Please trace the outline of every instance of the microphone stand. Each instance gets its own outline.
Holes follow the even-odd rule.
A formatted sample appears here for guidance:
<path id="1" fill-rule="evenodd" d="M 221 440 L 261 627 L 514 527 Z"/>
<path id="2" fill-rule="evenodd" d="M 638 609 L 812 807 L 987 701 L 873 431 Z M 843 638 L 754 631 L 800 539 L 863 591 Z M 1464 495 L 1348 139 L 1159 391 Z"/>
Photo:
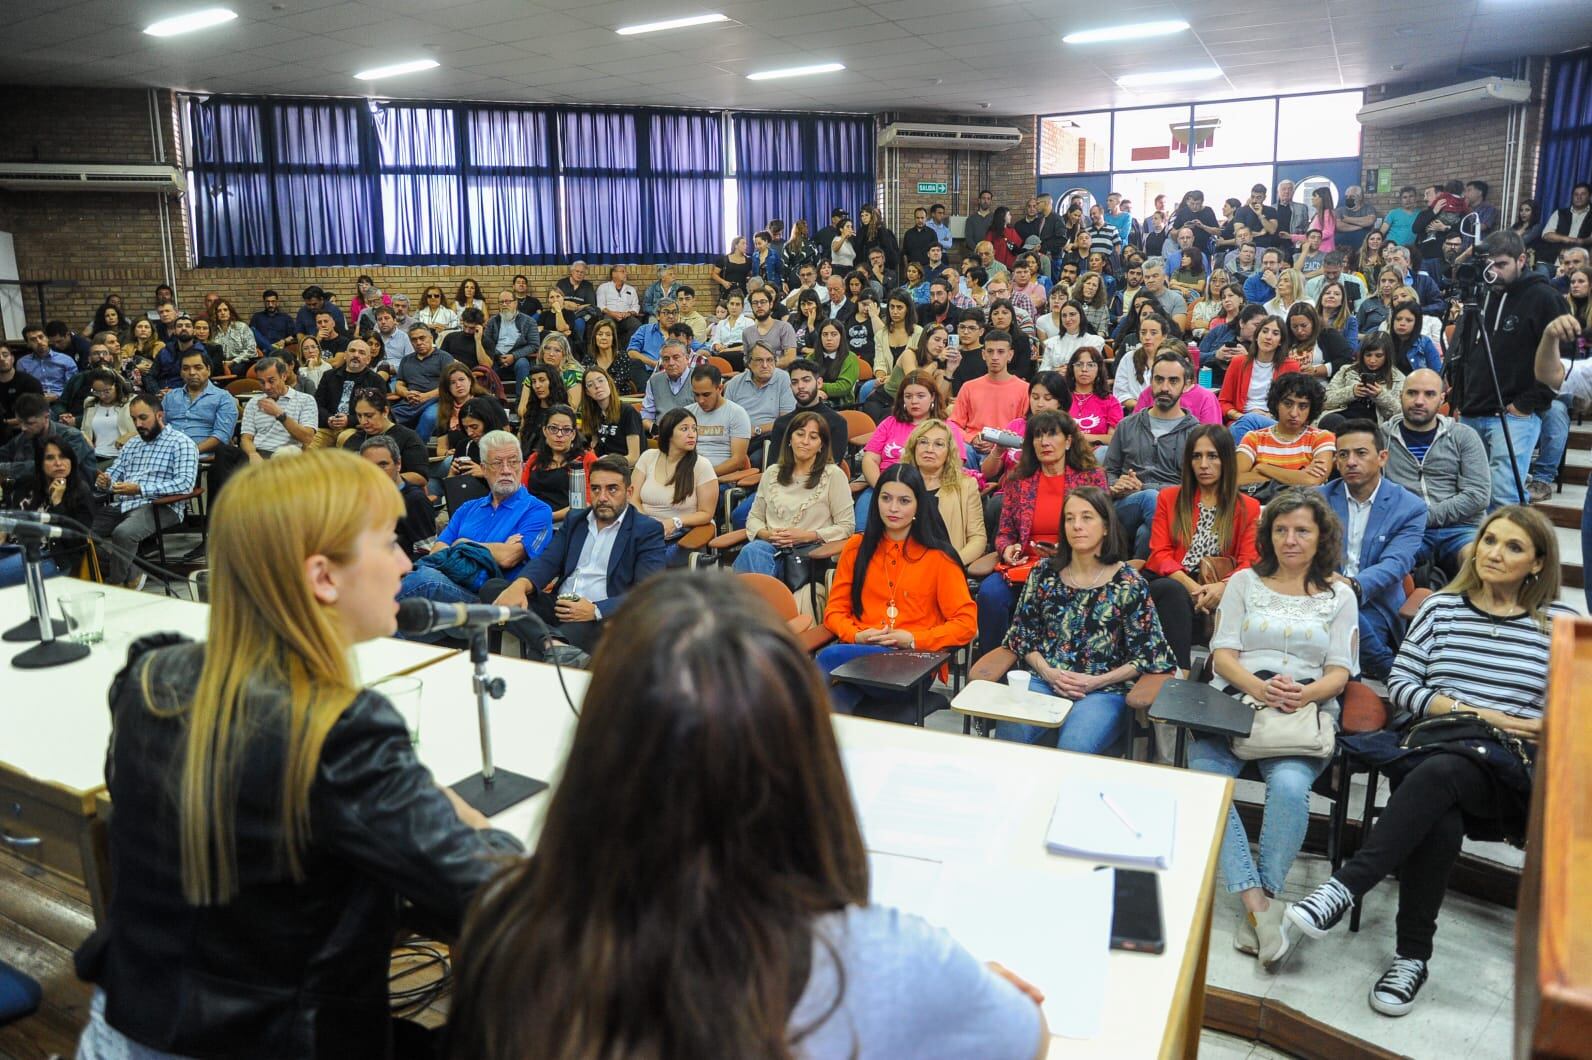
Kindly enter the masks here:
<path id="1" fill-rule="evenodd" d="M 49 640 L 67 633 L 65 622 L 58 619 L 50 619 L 42 569 L 43 555 L 41 542 L 31 539 L 20 525 L 9 532 L 22 543 L 25 565 L 25 577 L 31 617 L 0 635 L 5 642 L 17 643 Z M 47 624 L 49 633 L 41 636 L 41 631 Z"/>
<path id="2" fill-rule="evenodd" d="M 470 630 L 470 654 L 473 665 L 472 686 L 476 700 L 482 755 L 482 770 L 452 785 L 453 790 L 467 803 L 489 818 L 547 788 L 546 782 L 506 770 L 494 768 L 489 711 L 489 700 L 501 699 L 505 692 L 505 681 L 500 677 L 489 677 L 485 669 L 489 657 L 487 628 L 478 626 Z"/>
<path id="3" fill-rule="evenodd" d="M 58 635 L 66 632 L 65 623 L 50 617 L 42 565 L 44 560 L 42 527 L 35 529 L 24 524 L 19 524 L 9 532 L 22 544 L 26 564 L 25 575 L 32 618 L 4 634 L 4 640 L 14 642 L 33 640 L 40 642 L 14 656 L 12 666 L 22 669 L 37 669 L 66 664 L 85 657 L 90 653 L 89 645 L 56 639 Z"/>

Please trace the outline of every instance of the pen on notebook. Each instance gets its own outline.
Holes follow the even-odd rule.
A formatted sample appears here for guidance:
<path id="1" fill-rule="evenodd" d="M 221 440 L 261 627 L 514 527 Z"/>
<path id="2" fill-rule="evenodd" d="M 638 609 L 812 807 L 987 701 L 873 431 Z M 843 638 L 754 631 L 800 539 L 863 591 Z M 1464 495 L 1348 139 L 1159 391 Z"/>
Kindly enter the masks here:
<path id="1" fill-rule="evenodd" d="M 1134 834 L 1136 838 L 1143 839 L 1143 834 L 1132 822 L 1115 802 L 1102 791 L 1099 796 L 1104 805 L 1119 819 L 1126 828 Z"/>

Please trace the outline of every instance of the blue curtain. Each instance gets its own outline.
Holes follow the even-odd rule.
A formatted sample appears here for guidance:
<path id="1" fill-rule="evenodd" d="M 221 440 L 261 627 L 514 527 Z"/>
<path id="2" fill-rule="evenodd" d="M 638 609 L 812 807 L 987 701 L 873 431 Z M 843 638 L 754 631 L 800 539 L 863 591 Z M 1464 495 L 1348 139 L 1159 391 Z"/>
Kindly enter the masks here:
<path id="1" fill-rule="evenodd" d="M 199 264 L 243 267 L 325 265 L 374 261 L 378 252 L 376 202 L 367 168 L 367 145 L 359 104 L 335 102 L 293 103 L 212 99 L 195 103 L 189 110 L 190 200 Z"/>
<path id="2" fill-rule="evenodd" d="M 1537 196 L 1541 216 L 1545 219 L 1553 210 L 1569 206 L 1571 190 L 1576 183 L 1592 180 L 1592 51 L 1583 51 L 1576 54 L 1552 59 L 1538 173 Z"/>
<path id="3" fill-rule="evenodd" d="M 722 252 L 724 197 L 723 130 L 721 116 L 715 113 L 653 113 L 648 120 L 643 188 L 643 238 L 650 255 L 644 260 L 667 261 L 712 261 Z"/>
<path id="4" fill-rule="evenodd" d="M 467 112 L 467 133 L 463 141 L 467 156 L 464 172 L 471 262 L 485 264 L 502 261 L 529 264 L 550 264 L 561 261 L 559 242 L 560 195 L 553 129 L 555 118 L 551 110 L 479 109 Z"/>
<path id="5" fill-rule="evenodd" d="M 375 108 L 372 118 L 378 154 L 384 261 L 392 265 L 409 265 L 457 263 L 467 260 L 466 229 L 458 183 L 458 137 L 455 109 L 445 106 L 388 105 Z"/>
<path id="6" fill-rule="evenodd" d="M 638 168 L 637 120 L 635 112 L 599 110 L 563 110 L 558 117 L 566 232 L 563 250 L 568 257 L 631 261 L 643 260 L 642 182 Z"/>
<path id="7" fill-rule="evenodd" d="M 783 219 L 788 233 L 796 219 L 805 219 L 814 234 L 827 224 L 832 209 L 842 206 L 855 216 L 859 206 L 876 198 L 874 175 L 875 143 L 871 117 L 780 114 L 765 115 L 737 114 L 732 117 L 735 138 L 738 223 L 743 235 L 755 232 L 771 218 Z"/>

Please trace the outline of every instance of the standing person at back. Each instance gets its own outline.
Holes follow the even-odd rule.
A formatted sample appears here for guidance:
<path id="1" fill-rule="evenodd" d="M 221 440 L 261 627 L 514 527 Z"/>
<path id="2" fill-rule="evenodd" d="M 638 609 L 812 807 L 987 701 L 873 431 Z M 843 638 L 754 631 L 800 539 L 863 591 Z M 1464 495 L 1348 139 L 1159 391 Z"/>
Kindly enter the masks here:
<path id="1" fill-rule="evenodd" d="M 996 444 L 980 437 L 980 432 L 987 427 L 1002 429 L 1014 419 L 1021 417 L 1027 410 L 1029 384 L 1009 372 L 1012 355 L 1012 337 L 1006 332 L 995 328 L 983 335 L 983 357 L 987 373 L 969 380 L 958 393 L 948 421 L 960 428 L 968 443 L 967 465 L 975 470 Z"/>
<path id="2" fill-rule="evenodd" d="M 1489 235 L 1481 246 L 1495 277 L 1481 309 L 1482 327 L 1490 340 L 1491 360 L 1486 343 L 1478 341 L 1452 366 L 1461 421 L 1476 430 L 1487 448 L 1492 476 L 1489 511 L 1511 503 L 1529 504 L 1529 498 L 1521 494 L 1543 424 L 1538 415 L 1553 399 L 1553 391 L 1536 380 L 1533 368 L 1542 350 L 1557 350 L 1563 328 L 1556 319 L 1570 314 L 1568 303 L 1541 274 L 1526 271 L 1526 250 L 1519 234 L 1506 229 Z M 1513 465 L 1497 412 L 1505 411 L 1513 452 Z"/>

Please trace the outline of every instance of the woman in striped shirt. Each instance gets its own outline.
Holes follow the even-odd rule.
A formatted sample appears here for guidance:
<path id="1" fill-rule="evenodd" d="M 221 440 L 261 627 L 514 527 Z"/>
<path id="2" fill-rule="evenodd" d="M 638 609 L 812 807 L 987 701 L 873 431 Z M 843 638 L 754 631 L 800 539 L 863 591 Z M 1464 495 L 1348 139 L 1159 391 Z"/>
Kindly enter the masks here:
<path id="1" fill-rule="evenodd" d="M 1530 744 L 1538 740 L 1547 689 L 1550 620 L 1575 612 L 1559 603 L 1560 563 L 1553 527 L 1539 511 L 1525 506 L 1505 506 L 1482 521 L 1473 552 L 1454 581 L 1426 601 L 1411 624 L 1387 683 L 1394 705 L 1421 718 L 1468 711 Z M 1483 758 L 1456 747 L 1420 756 L 1395 791 L 1362 848 L 1324 884 L 1286 912 L 1284 930 L 1322 938 L 1358 898 L 1396 870 L 1399 878 L 1396 958 L 1373 987 L 1369 999 L 1372 1009 L 1392 1017 L 1408 1013 L 1425 978 L 1448 876 L 1465 838 L 1519 840 L 1524 834 L 1528 794 L 1504 784 Z"/>

